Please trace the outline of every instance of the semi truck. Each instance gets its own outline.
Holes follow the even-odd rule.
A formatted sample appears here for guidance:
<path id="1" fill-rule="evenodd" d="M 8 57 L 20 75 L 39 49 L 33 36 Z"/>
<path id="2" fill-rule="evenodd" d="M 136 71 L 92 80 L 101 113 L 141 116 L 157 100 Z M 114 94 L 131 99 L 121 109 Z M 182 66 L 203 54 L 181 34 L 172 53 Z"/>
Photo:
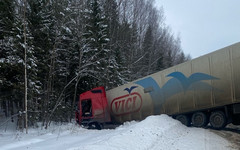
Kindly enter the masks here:
<path id="1" fill-rule="evenodd" d="M 80 94 L 79 101 L 77 105 L 76 116 L 76 121 L 80 124 L 93 128 L 101 129 L 105 125 L 111 123 L 120 123 L 133 120 L 142 120 L 151 115 L 155 115 L 166 114 L 178 120 L 186 126 L 205 127 L 208 125 L 215 129 L 223 129 L 227 124 L 231 123 L 236 125 L 240 125 L 240 42 L 211 53 L 164 70 L 136 80 L 110 90 L 106 91 L 104 87 L 98 87 Z"/>

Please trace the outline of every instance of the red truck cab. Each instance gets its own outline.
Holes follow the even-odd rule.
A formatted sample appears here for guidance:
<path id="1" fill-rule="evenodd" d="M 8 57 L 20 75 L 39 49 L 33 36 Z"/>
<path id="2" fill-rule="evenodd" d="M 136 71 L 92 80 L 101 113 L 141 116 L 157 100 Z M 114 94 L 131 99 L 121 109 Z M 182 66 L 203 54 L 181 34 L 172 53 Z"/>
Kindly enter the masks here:
<path id="1" fill-rule="evenodd" d="M 90 128 L 94 128 L 101 129 L 103 124 L 103 123 L 110 122 L 111 122 L 110 112 L 109 112 L 107 99 L 106 96 L 106 92 L 104 87 L 98 87 L 86 92 L 85 92 L 81 94 L 80 95 L 79 101 L 77 106 L 76 115 L 76 120 L 78 124 L 82 125 L 87 126 Z"/>

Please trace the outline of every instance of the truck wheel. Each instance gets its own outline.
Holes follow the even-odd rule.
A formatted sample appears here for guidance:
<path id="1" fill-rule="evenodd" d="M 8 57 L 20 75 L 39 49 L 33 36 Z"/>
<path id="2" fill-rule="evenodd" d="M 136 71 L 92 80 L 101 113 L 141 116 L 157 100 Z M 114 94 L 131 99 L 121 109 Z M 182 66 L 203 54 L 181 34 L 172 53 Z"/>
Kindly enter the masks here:
<path id="1" fill-rule="evenodd" d="M 208 123 L 208 118 L 206 114 L 202 112 L 197 112 L 193 114 L 192 117 L 192 123 L 194 127 L 206 127 L 206 126 Z"/>
<path id="2" fill-rule="evenodd" d="M 102 129 L 100 124 L 98 122 L 95 122 L 88 124 L 88 129 L 94 129 L 101 130 Z"/>
<path id="3" fill-rule="evenodd" d="M 224 128 L 227 124 L 227 119 L 225 114 L 221 111 L 215 111 L 211 113 L 210 118 L 210 122 L 211 126 L 215 129 L 219 129 L 217 130 Z"/>
<path id="4" fill-rule="evenodd" d="M 190 122 L 191 124 L 189 117 L 186 115 L 178 115 L 177 117 L 176 115 L 176 120 L 180 121 L 180 122 L 186 126 L 190 126 Z"/>

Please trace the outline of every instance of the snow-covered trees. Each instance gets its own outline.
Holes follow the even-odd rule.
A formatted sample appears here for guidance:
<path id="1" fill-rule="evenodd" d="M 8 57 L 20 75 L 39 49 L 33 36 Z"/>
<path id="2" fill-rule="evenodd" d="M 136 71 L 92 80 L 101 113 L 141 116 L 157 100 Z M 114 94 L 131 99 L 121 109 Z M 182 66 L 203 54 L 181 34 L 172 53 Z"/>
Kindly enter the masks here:
<path id="1" fill-rule="evenodd" d="M 26 5 L 24 5 L 24 0 L 1 0 L 0 5 L 0 108 L 5 111 L 6 117 L 24 111 L 24 49 L 27 45 L 27 57 L 29 118 L 30 125 L 34 125 L 38 121 L 42 121 L 43 125 L 47 125 L 51 120 L 58 121 L 67 121 L 71 119 L 78 94 L 97 86 L 104 86 L 108 89 L 115 87 L 124 83 L 161 70 L 189 59 L 181 50 L 181 42 L 179 38 L 174 36 L 169 29 L 164 23 L 164 17 L 163 10 L 157 10 L 154 6 L 154 1 L 150 0 L 140 0 L 136 1 L 122 0 L 58 0 L 54 1 L 44 0 L 26 0 Z M 24 43 L 24 6 L 26 6 L 26 39 L 26 43 Z"/>
<path id="2" fill-rule="evenodd" d="M 89 70 L 92 70 L 91 75 L 89 77 L 92 84 L 94 86 L 104 85 L 107 81 L 108 71 L 107 67 L 108 65 L 108 55 L 110 51 L 108 45 L 109 39 L 107 31 L 108 28 L 106 24 L 106 19 L 103 13 L 99 0 L 89 0 L 88 3 L 87 8 L 84 13 L 85 13 L 84 17 L 86 23 L 84 35 L 85 47 L 83 50 L 83 59 L 86 60 L 90 60 L 90 62 L 85 62 L 88 63 L 92 62 L 91 63 L 88 67 Z"/>

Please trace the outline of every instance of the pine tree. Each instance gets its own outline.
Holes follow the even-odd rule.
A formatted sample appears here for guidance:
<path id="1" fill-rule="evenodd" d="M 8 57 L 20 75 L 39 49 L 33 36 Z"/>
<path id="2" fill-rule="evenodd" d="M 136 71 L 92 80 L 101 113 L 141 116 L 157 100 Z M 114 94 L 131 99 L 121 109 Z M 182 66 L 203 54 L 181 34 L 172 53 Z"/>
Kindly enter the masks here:
<path id="1" fill-rule="evenodd" d="M 13 81 L 10 81 L 15 79 L 11 78 L 14 76 L 14 72 L 10 71 L 15 69 L 10 67 L 8 64 L 11 64 L 11 60 L 15 58 L 12 56 L 13 46 L 13 40 L 14 14 L 14 5 L 13 0 L 4 0 L 0 2 L 0 45 L 1 43 L 0 52 L 0 103 L 7 103 L 3 100 L 8 100 L 11 98 L 12 94 Z M 8 112 L 5 114 L 8 115 Z"/>
<path id="2" fill-rule="evenodd" d="M 0 40 L 1 40 L 5 39 L 3 38 L 7 36 L 13 35 L 14 19 L 14 0 L 4 0 L 0 1 Z"/>
<path id="3" fill-rule="evenodd" d="M 1 47 L 2 47 L 0 55 L 1 55 L 0 61 L 1 69 L 1 83 L 2 85 L 0 91 L 2 92 L 6 92 L 6 94 L 0 94 L 4 96 L 4 97 L 0 99 L 5 99 L 9 101 L 14 101 L 15 103 L 19 103 L 20 106 L 23 106 L 22 100 L 23 92 L 23 53 L 22 49 L 23 43 L 17 42 L 21 37 L 22 23 L 19 19 L 15 13 L 14 8 L 13 1 L 9 1 L 9 3 L 5 1 L 1 4 L 3 8 L 1 13 L 5 18 L 1 18 L 1 25 L 3 32 L 1 32 L 1 42 L 2 40 Z M 8 16 L 4 16 L 5 15 L 10 15 Z"/>
<path id="4" fill-rule="evenodd" d="M 150 74 L 151 73 L 152 73 L 151 69 L 151 65 L 153 58 L 153 44 L 154 40 L 153 38 L 152 27 L 149 25 L 145 34 L 144 40 L 143 43 L 143 55 L 145 55 L 142 61 L 141 60 L 142 64 L 140 67 L 143 68 L 142 71 L 142 75 L 145 76 Z"/>
<path id="5" fill-rule="evenodd" d="M 2 42 L 1 45 L 3 52 L 1 52 L 1 61 L 0 65 L 2 75 L 1 76 L 2 85 L 0 91 L 3 91 L 9 94 L 4 94 L 4 98 L 0 98 L 4 100 L 5 99 L 11 103 L 11 109 L 16 106 L 17 110 L 12 111 L 12 114 L 24 110 L 24 68 L 25 64 L 24 59 L 24 51 L 26 47 L 28 47 L 28 51 L 27 55 L 28 59 L 26 65 L 27 69 L 35 72 L 36 66 L 33 48 L 31 41 L 32 37 L 31 33 L 28 27 L 28 22 L 26 22 L 26 39 L 30 41 L 26 45 L 24 41 L 24 17 L 23 6 L 23 2 L 17 1 L 11 1 L 7 2 L 3 1 L 3 11 L 2 15 L 10 15 L 5 17 L 1 22 L 4 31 L 1 38 Z M 28 78 L 28 82 L 30 85 L 34 84 L 33 79 L 34 75 L 30 73 Z M 34 91 L 34 86 L 31 90 Z M 5 3 L 8 5 L 4 7 Z"/>
<path id="6" fill-rule="evenodd" d="M 116 1 L 110 0 L 106 0 L 104 4 L 104 13 L 106 17 L 107 27 L 108 25 L 108 33 L 110 41 L 107 44 L 109 48 L 109 54 L 108 59 L 109 57 L 108 64 L 108 72 L 109 70 L 108 77 L 108 82 L 106 83 L 108 88 L 112 88 L 123 84 L 126 80 L 127 69 L 128 68 L 124 67 L 124 60 L 122 52 L 120 49 L 119 45 L 118 47 L 119 41 L 119 39 L 118 34 L 120 26 L 119 19 L 119 15 L 117 11 L 117 6 Z"/>
<path id="7" fill-rule="evenodd" d="M 51 25 L 51 20 L 49 8 L 49 5 L 46 5 L 47 2 L 43 0 L 41 1 L 34 0 L 27 1 L 28 6 L 26 14 L 28 25 L 27 23 L 28 31 L 32 37 L 27 39 L 28 47 L 28 53 L 29 57 L 28 64 L 32 64 L 32 67 L 28 69 L 29 87 L 29 101 L 29 108 L 30 114 L 29 112 L 30 123 L 33 124 L 41 120 L 43 115 L 36 112 L 42 111 L 44 107 L 42 106 L 45 99 L 45 94 L 47 93 L 44 86 L 46 85 L 47 74 L 49 67 L 49 49 L 52 48 L 51 39 L 50 37 L 51 35 L 50 29 Z"/>
<path id="8" fill-rule="evenodd" d="M 137 46 L 138 34 L 137 28 L 135 24 L 131 25 L 131 24 L 125 21 L 120 26 L 118 35 L 119 37 L 119 41 L 118 43 L 119 49 L 121 52 L 123 56 L 123 63 L 125 68 L 126 66 L 126 73 L 125 77 L 129 80 L 126 81 L 132 81 L 135 79 L 136 79 L 142 75 L 140 75 L 138 74 L 139 68 L 136 67 L 139 62 L 139 59 L 140 61 L 142 56 L 139 52 L 139 47 Z"/>
<path id="9" fill-rule="evenodd" d="M 89 75 L 91 81 L 94 88 L 94 86 L 105 85 L 107 82 L 108 71 L 107 67 L 108 63 L 108 56 L 109 50 L 106 44 L 110 41 L 109 40 L 107 33 L 107 26 L 105 22 L 105 17 L 102 12 L 102 9 L 100 5 L 99 0 L 89 0 L 88 10 L 86 10 L 86 16 L 85 14 L 86 24 L 86 31 L 84 34 L 86 48 L 85 46 L 84 50 L 83 59 L 89 61 L 87 62 L 82 62 L 85 63 L 90 63 L 88 66 L 88 70 L 90 70 Z"/>

